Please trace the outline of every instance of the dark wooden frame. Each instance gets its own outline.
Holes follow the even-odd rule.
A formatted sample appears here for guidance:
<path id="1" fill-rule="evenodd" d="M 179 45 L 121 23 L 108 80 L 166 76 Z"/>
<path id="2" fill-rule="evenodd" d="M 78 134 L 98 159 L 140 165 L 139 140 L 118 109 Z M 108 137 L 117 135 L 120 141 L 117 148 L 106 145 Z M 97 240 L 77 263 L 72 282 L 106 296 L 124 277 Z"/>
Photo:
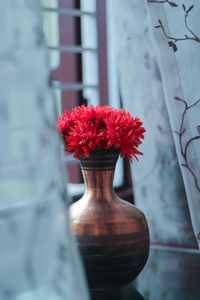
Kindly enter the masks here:
<path id="1" fill-rule="evenodd" d="M 100 101 L 101 105 L 105 105 L 109 104 L 108 89 L 107 54 L 107 46 L 106 15 L 106 0 L 96 0 L 97 8 L 97 19 L 98 41 L 98 56 L 99 78 L 99 85 Z M 131 176 L 129 159 L 125 158 L 123 160 L 124 173 L 122 186 L 116 188 L 116 192 L 121 198 L 125 199 L 133 204 L 133 193 Z"/>

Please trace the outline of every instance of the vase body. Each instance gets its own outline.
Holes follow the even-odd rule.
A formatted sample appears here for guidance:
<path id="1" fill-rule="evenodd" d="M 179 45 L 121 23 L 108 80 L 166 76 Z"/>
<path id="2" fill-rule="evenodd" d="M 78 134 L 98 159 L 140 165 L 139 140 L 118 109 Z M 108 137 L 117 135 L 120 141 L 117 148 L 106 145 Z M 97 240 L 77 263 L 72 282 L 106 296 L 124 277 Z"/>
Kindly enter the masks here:
<path id="1" fill-rule="evenodd" d="M 135 279 L 143 268 L 147 260 L 149 251 L 149 235 L 147 223 L 144 214 L 133 205 L 119 198 L 115 193 L 113 189 L 113 181 L 115 166 L 120 152 L 98 151 L 93 151 L 87 159 L 82 158 L 80 161 L 86 187 L 86 191 L 82 198 L 71 206 L 70 211 L 70 219 L 72 232 L 76 236 L 83 261 L 90 290 L 106 290 L 119 288 Z"/>

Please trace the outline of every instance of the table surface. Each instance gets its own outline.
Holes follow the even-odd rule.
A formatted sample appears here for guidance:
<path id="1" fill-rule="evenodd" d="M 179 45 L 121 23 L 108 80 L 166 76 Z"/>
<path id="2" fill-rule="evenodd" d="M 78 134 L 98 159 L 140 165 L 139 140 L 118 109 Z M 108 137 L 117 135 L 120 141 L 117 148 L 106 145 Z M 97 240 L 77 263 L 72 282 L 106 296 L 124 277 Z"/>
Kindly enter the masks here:
<path id="1" fill-rule="evenodd" d="M 126 294 L 128 299 L 163 300 L 200 300 L 200 251 L 196 250 L 190 250 L 158 246 L 151 247 L 149 258 L 145 267 L 138 277 L 130 287 L 134 286 L 140 295 L 134 297 L 128 296 L 128 289 Z"/>
<path id="2" fill-rule="evenodd" d="M 156 246 L 152 246 L 150 250 L 150 254 L 146 265 L 136 280 L 121 290 L 121 292 L 116 294 L 102 295 L 98 297 L 92 297 L 92 299 L 109 300 L 200 300 L 200 251 L 196 250 L 190 250 L 168 247 Z"/>

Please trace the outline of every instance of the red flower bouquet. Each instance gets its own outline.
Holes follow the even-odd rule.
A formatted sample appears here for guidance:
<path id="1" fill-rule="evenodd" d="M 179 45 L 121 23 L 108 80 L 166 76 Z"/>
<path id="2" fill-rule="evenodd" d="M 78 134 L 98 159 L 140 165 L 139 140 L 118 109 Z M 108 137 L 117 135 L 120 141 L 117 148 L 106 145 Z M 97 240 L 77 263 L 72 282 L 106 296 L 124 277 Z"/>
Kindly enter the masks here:
<path id="1" fill-rule="evenodd" d="M 99 105 L 95 107 L 92 105 L 89 107 L 83 105 L 71 110 L 71 114 L 66 110 L 57 121 L 57 128 L 61 135 L 65 139 L 66 150 L 69 152 L 74 152 L 74 157 L 79 158 L 82 154 L 86 157 L 88 157 L 91 150 L 93 151 L 100 147 L 100 148 L 109 149 L 115 148 L 120 150 L 122 156 L 127 155 L 132 162 L 134 156 L 137 160 L 137 154 L 143 155 L 137 148 L 141 143 L 141 139 L 143 139 L 145 130 L 141 125 L 143 124 L 138 117 L 133 118 L 129 113 L 122 109 L 118 110 L 107 106 L 101 106 Z"/>

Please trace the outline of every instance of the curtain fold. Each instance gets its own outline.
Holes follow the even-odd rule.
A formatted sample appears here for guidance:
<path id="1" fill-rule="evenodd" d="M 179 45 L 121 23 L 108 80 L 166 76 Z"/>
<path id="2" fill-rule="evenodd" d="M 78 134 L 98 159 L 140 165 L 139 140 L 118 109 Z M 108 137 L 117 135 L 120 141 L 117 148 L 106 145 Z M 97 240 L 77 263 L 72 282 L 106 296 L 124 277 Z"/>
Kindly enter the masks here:
<path id="1" fill-rule="evenodd" d="M 161 72 L 163 80 L 164 93 L 175 143 L 178 158 L 185 186 L 193 227 L 198 243 L 200 243 L 200 220 L 199 216 L 200 208 L 200 116 L 200 86 L 199 82 L 200 54 L 200 32 L 199 28 L 200 24 L 199 18 L 200 8 L 199 1 L 191 0 L 183 2 L 182 4 L 178 1 L 162 3 L 155 1 L 148 0 L 147 6 L 152 22 L 160 63 Z"/>
<path id="2" fill-rule="evenodd" d="M 200 243 L 200 220 L 199 216 L 200 208 L 200 136 L 200 87 L 198 77 L 200 65 L 200 57 L 199 53 L 200 47 L 200 32 L 199 28 L 200 22 L 198 17 L 200 12 L 200 8 L 199 1 L 188 1 L 181 5 L 178 1 L 171 3 L 167 2 L 163 4 L 158 1 L 153 2 L 147 1 L 149 13 L 152 21 L 160 63 L 166 102 L 175 143 L 178 158 L 185 186 L 193 227 L 198 243 Z"/>
<path id="3" fill-rule="evenodd" d="M 179 163 L 174 142 L 177 144 L 176 136 L 174 138 L 174 131 L 179 129 L 179 127 L 173 128 L 172 118 L 176 119 L 177 125 L 180 125 L 177 114 L 170 115 L 167 100 L 169 87 L 165 84 L 166 77 L 164 77 L 159 58 L 160 53 L 152 33 L 152 27 L 144 1 L 131 0 L 127 1 L 112 0 L 112 18 L 115 29 L 116 55 L 122 99 L 124 107 L 134 116 L 136 115 L 141 118 L 147 131 L 145 135 L 145 139 L 140 149 L 145 155 L 139 158 L 139 162 L 134 162 L 132 166 L 132 172 L 135 202 L 138 207 L 143 210 L 149 222 L 151 242 L 196 247 L 197 245 L 191 223 L 190 213 L 192 213 L 189 199 L 187 200 Z M 173 49 L 166 43 L 160 40 L 158 44 L 163 46 L 162 52 L 165 63 L 168 67 L 168 76 L 170 83 L 174 86 L 172 79 L 177 68 L 176 62 L 168 58 L 169 52 L 174 56 Z M 180 109 L 181 103 L 172 99 L 175 104 L 177 109 Z M 183 97 L 178 92 L 174 96 Z M 154 6 L 157 15 L 157 6 Z M 155 25 L 159 25 L 158 20 Z M 151 6 L 155 5 L 151 2 Z M 190 211 L 188 206 L 189 201 Z"/>
<path id="4" fill-rule="evenodd" d="M 60 142 L 55 127 L 56 118 L 55 111 L 55 102 L 48 84 L 49 80 L 49 71 L 46 52 L 43 38 L 41 10 L 38 1 L 32 0 L 0 0 L 0 7 L 1 14 L 0 23 L 0 134 L 1 138 L 0 157 L 0 234 L 1 238 L 0 249 L 0 299 L 8 300 L 40 300 L 89 299 L 82 267 L 76 245 L 70 233 L 68 215 L 68 205 L 65 188 L 65 178 L 60 157 Z"/>

